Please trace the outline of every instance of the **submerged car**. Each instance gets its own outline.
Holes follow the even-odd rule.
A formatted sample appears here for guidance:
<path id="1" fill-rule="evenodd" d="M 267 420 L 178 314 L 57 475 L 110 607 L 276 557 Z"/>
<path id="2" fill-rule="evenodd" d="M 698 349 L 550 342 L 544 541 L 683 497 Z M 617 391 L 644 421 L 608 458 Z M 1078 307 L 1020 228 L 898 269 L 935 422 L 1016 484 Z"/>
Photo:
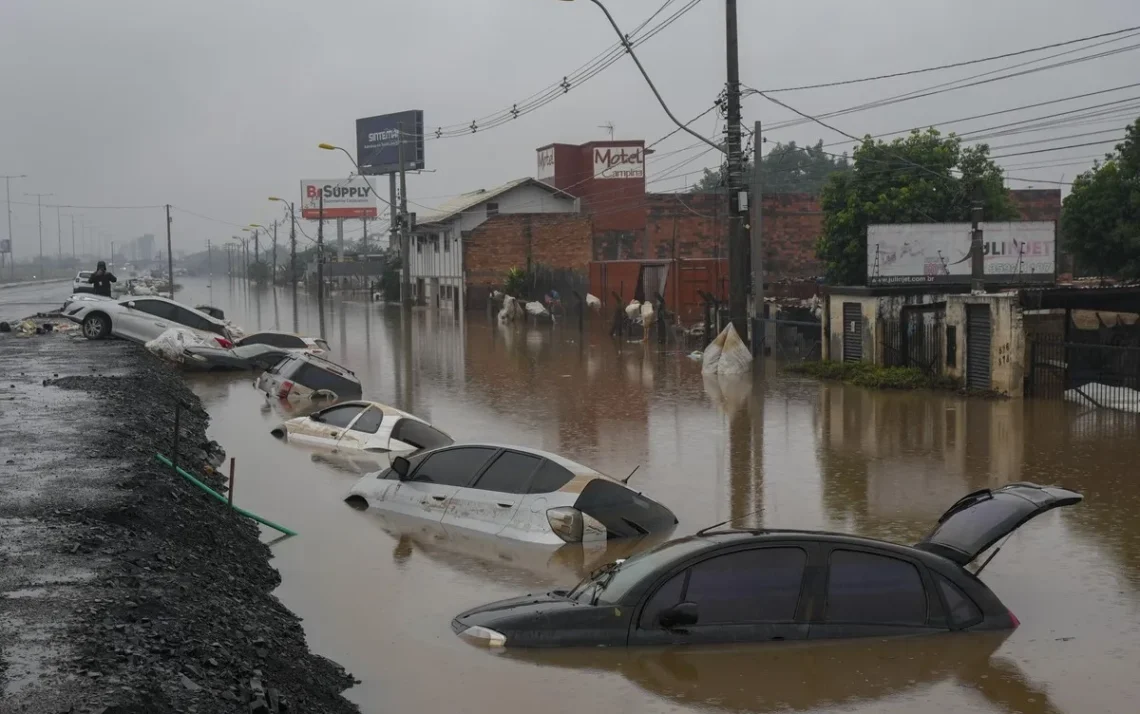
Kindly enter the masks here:
<path id="1" fill-rule="evenodd" d="M 70 295 L 65 301 L 60 313 L 66 313 L 69 308 L 79 303 L 96 302 L 112 301 L 116 298 L 96 294 L 91 292 L 81 292 Z"/>
<path id="2" fill-rule="evenodd" d="M 68 319 L 81 325 L 83 335 L 89 339 L 100 339 L 112 336 L 144 343 L 155 339 L 171 328 L 187 328 L 204 340 L 228 349 L 233 346 L 232 336 L 224 322 L 167 298 L 154 297 L 133 297 L 115 300 L 77 300 L 66 307 L 62 314 Z"/>
<path id="3" fill-rule="evenodd" d="M 376 453 L 411 451 L 436 448 L 452 444 L 454 440 L 450 436 L 411 414 L 387 405 L 374 402 L 356 401 L 338 404 L 303 417 L 293 418 L 270 431 L 273 436 L 299 445 L 317 447 L 336 452 L 353 451 Z"/>
<path id="4" fill-rule="evenodd" d="M 393 458 L 391 468 L 358 481 L 346 500 L 362 500 L 373 509 L 404 514 L 505 538 L 554 545 L 648 535 L 675 526 L 678 520 L 668 509 L 622 483 L 585 466 L 556 455 L 523 447 L 480 444 L 455 445 Z"/>
<path id="5" fill-rule="evenodd" d="M 185 369 L 200 371 L 248 371 L 271 368 L 290 355 L 291 351 L 267 345 L 255 344 L 251 345 L 239 345 L 229 349 L 208 345 L 194 345 L 184 348 L 181 363 Z"/>
<path id="6" fill-rule="evenodd" d="M 306 352 L 317 355 L 323 355 L 330 351 L 329 346 L 326 341 L 320 338 L 308 337 L 286 332 L 274 331 L 262 331 L 247 335 L 237 340 L 235 344 L 239 346 L 261 344 L 289 350 Z"/>
<path id="7" fill-rule="evenodd" d="M 1018 619 L 976 575 L 965 568 L 979 555 L 1032 518 L 1048 510 L 1081 502 L 1082 495 L 1065 489 L 1021 483 L 967 494 L 942 515 L 932 533 L 913 546 L 830 532 L 782 530 L 704 530 L 603 568 L 573 588 L 496 602 L 467 611 L 453 619 L 453 631 L 481 645 L 532 647 L 653 645 L 777 641 L 1010 629 L 1018 626 Z"/>
<path id="8" fill-rule="evenodd" d="M 294 353 L 273 367 L 262 373 L 256 383 L 256 387 L 270 397 L 291 402 L 321 399 L 339 400 L 359 398 L 363 392 L 360 382 L 350 370 L 318 356 L 304 353 Z"/>
<path id="9" fill-rule="evenodd" d="M 83 270 L 85 271 L 79 271 L 73 281 L 73 293 L 79 294 L 82 293 L 94 293 L 94 287 L 89 278 L 93 275 L 93 271 Z"/>

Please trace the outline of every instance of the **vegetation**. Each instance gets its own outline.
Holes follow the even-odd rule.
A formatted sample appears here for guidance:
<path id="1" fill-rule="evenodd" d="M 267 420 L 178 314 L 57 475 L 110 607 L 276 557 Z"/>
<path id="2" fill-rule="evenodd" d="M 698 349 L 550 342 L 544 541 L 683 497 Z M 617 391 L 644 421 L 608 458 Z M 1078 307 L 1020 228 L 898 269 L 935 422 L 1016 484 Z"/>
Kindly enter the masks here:
<path id="1" fill-rule="evenodd" d="M 1076 257 L 1079 266 L 1100 276 L 1113 275 L 1124 278 L 1140 278 L 1140 118 L 1126 129 L 1125 139 L 1100 163 L 1078 176 L 1063 204 L 1062 227 L 1067 249 Z"/>
<path id="2" fill-rule="evenodd" d="M 819 194 L 831 173 L 849 171 L 850 165 L 846 156 L 824 151 L 822 139 L 815 146 L 799 147 L 794 141 L 786 143 L 777 143 L 760 160 L 761 184 L 764 193 L 804 193 Z M 694 187 L 697 192 L 721 193 L 725 191 L 723 168 L 714 172 L 706 169 L 703 177 Z M 746 160 L 745 177 L 750 186 L 753 177 L 753 162 Z"/>
<path id="3" fill-rule="evenodd" d="M 527 273 L 522 268 L 514 267 L 507 272 L 504 282 L 503 292 L 507 295 L 517 298 L 523 298 L 526 290 L 527 278 Z"/>
<path id="4" fill-rule="evenodd" d="M 827 283 L 849 285 L 864 284 L 866 277 L 866 237 L 868 225 L 874 223 L 969 222 L 973 200 L 981 200 L 986 221 L 1010 220 L 1018 214 L 1004 186 L 1002 169 L 988 157 L 989 149 L 985 144 L 963 147 L 959 138 L 952 134 L 943 138 L 937 130 L 929 129 L 887 143 L 866 137 L 854 151 L 852 169 L 829 177 L 820 197 L 824 215 L 824 229 L 817 246 L 817 255 L 825 264 Z"/>
<path id="5" fill-rule="evenodd" d="M 789 371 L 821 379 L 847 382 L 858 386 L 876 389 L 912 390 L 917 389 L 955 389 L 958 385 L 953 379 L 937 375 L 931 375 L 917 368 L 907 367 L 886 367 L 868 362 L 850 362 L 821 361 L 817 362 L 806 362 L 789 366 Z"/>

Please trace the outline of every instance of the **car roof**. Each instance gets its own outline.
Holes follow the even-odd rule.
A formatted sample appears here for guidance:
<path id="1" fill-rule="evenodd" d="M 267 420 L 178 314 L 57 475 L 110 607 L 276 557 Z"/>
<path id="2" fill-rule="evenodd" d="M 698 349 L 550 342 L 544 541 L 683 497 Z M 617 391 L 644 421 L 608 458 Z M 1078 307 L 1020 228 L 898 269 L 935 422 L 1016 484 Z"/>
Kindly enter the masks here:
<path id="1" fill-rule="evenodd" d="M 739 529 L 728 528 L 701 532 L 677 540 L 706 541 L 710 548 L 724 544 L 796 540 L 843 544 L 855 546 L 861 546 L 902 553 L 921 560 L 951 563 L 948 559 L 912 546 L 875 538 L 853 534 L 828 531 L 800 529 Z"/>
<path id="2" fill-rule="evenodd" d="M 414 415 L 394 407 L 378 402 L 363 400 L 353 400 L 338 403 L 329 408 L 341 406 L 358 406 L 373 407 L 381 411 L 385 417 L 392 417 L 409 418 L 421 423 L 431 425 L 424 420 Z"/>
<path id="3" fill-rule="evenodd" d="M 297 352 L 290 355 L 287 359 L 292 359 L 309 362 L 320 368 L 324 368 L 331 367 L 339 373 L 344 373 L 339 376 L 350 376 L 354 379 L 356 379 L 355 373 L 346 367 L 319 356 L 304 352 Z"/>
<path id="4" fill-rule="evenodd" d="M 579 476 L 588 476 L 602 478 L 612 481 L 617 481 L 611 477 L 592 468 L 550 452 L 523 446 L 508 444 L 501 444 L 490 442 L 458 442 L 444 447 L 439 447 L 439 450 L 456 447 L 470 447 L 474 446 L 510 450 L 529 454 L 549 460 Z"/>

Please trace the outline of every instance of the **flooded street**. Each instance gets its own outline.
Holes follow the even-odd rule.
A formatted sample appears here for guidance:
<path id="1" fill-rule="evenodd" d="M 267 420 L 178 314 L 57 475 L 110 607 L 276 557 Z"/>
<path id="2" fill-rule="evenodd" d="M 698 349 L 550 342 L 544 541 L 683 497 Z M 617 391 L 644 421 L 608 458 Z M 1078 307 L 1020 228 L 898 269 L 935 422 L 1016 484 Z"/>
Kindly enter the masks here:
<path id="1" fill-rule="evenodd" d="M 1084 493 L 1085 503 L 1045 514 L 1012 535 L 982 577 L 1023 623 L 1013 633 L 723 648 L 483 652 L 452 635 L 450 618 L 466 608 L 523 592 L 571 584 L 593 566 L 627 554 L 628 545 L 611 545 L 607 551 L 553 550 L 454 537 L 438 527 L 392 521 L 347 507 L 342 498 L 368 465 L 337 462 L 276 441 L 268 432 L 285 417 L 253 388 L 249 375 L 189 377 L 212 418 L 210 432 L 238 462 L 234 502 L 301 533 L 273 546 L 282 602 L 303 618 L 312 649 L 339 662 L 363 682 L 347 693 L 366 712 L 490 711 L 534 712 L 622 711 L 985 712 L 1135 712 L 1140 686 L 1134 676 L 1140 656 L 1140 489 L 1136 468 L 1140 431 L 1135 415 L 1090 412 L 1061 401 L 972 400 L 931 393 L 880 393 L 783 374 L 774 362 L 752 380 L 706 381 L 682 348 L 665 354 L 639 344 L 616 345 L 599 330 L 580 336 L 576 326 L 501 329 L 476 312 L 463 324 L 451 316 L 418 310 L 407 316 L 357 296 L 329 305 L 324 324 L 333 359 L 356 372 L 366 397 L 408 410 L 458 438 L 518 444 L 556 452 L 622 479 L 637 467 L 630 483 L 678 514 L 678 536 L 730 518 L 751 526 L 835 529 L 913 544 L 947 507 L 968 491 L 1020 481 L 1062 485 Z M 220 277 L 187 279 L 180 302 L 216 305 L 248 332 L 269 328 L 318 334 L 320 317 L 305 293 L 296 312 L 289 290 L 263 291 Z"/>

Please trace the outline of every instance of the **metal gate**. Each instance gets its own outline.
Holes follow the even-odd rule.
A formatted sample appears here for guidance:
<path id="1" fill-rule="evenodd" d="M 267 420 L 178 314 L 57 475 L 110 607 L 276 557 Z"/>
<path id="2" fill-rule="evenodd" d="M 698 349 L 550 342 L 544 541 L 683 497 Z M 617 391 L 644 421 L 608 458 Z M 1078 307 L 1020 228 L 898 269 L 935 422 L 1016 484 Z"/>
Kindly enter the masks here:
<path id="1" fill-rule="evenodd" d="M 856 362 L 863 360 L 863 318 L 861 304 L 846 302 L 843 305 L 843 362 Z"/>
<path id="2" fill-rule="evenodd" d="M 967 305 L 967 360 L 966 364 L 967 386 L 972 389 L 987 390 L 991 389 L 991 317 L 988 305 Z"/>

